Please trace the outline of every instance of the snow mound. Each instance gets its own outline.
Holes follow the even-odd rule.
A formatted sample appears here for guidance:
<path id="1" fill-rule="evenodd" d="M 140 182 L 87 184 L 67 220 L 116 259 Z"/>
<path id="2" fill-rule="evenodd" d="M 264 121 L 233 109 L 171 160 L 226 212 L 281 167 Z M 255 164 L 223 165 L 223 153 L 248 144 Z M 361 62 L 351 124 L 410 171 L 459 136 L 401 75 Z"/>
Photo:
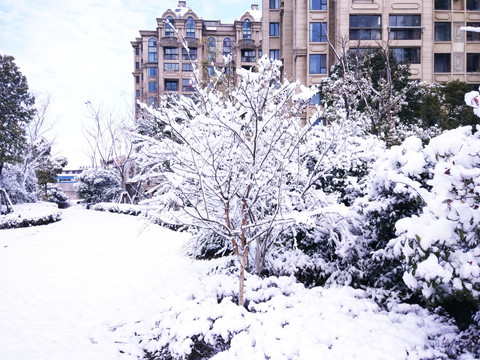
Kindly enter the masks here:
<path id="1" fill-rule="evenodd" d="M 14 212 L 4 215 L 0 215 L 0 229 L 6 229 L 48 224 L 57 221 L 61 220 L 61 213 L 58 209 L 58 205 L 51 203 L 43 203 L 27 204 L 18 204 L 14 206 Z"/>

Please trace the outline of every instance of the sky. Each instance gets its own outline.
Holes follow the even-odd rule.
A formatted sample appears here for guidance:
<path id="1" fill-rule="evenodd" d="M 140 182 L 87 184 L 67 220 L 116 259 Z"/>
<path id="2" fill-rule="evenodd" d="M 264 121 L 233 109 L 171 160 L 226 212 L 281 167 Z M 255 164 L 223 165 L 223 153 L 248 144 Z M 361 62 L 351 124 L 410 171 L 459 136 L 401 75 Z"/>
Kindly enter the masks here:
<path id="1" fill-rule="evenodd" d="M 15 56 L 15 62 L 27 79 L 31 91 L 39 100 L 50 95 L 51 101 L 48 113 L 48 121 L 54 125 L 48 136 L 54 140 L 54 154 L 60 156 L 66 156 L 69 160 L 68 170 L 90 165 L 86 151 L 86 141 L 82 131 L 82 124 L 88 124 L 87 101 L 96 108 L 102 107 L 106 113 L 130 114 L 133 103 L 133 50 L 130 43 L 139 35 L 139 30 L 156 30 L 156 18 L 161 16 L 166 10 L 177 6 L 178 0 L 0 0 L 0 54 Z M 225 23 L 230 23 L 250 9 L 251 3 L 262 5 L 260 1 L 247 2 L 243 0 L 187 0 L 187 6 L 203 19 L 220 20 Z"/>

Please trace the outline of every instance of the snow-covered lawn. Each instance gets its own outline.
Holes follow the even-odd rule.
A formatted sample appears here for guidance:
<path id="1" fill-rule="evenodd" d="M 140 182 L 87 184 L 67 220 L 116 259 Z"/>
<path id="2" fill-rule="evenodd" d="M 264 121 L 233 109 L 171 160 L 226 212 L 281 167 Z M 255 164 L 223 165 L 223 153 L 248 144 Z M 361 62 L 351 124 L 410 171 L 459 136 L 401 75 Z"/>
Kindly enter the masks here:
<path id="1" fill-rule="evenodd" d="M 49 225 L 0 231 L 0 360 L 37 359 L 80 359 L 85 360 L 136 359 L 146 348 L 152 353 L 166 346 L 175 354 L 189 354 L 192 336 L 214 344 L 220 339 L 232 342 L 229 350 L 216 355 L 215 359 L 409 359 L 438 358 L 437 348 L 456 330 L 419 307 L 399 304 L 388 312 L 382 310 L 361 291 L 349 288 L 307 289 L 287 278 L 263 280 L 248 276 L 246 288 L 250 312 L 234 305 L 230 296 L 236 291 L 235 274 L 212 270 L 213 266 L 226 261 L 194 261 L 182 255 L 182 245 L 188 235 L 170 231 L 157 226 L 146 226 L 142 219 L 131 216 L 86 210 L 75 207 L 63 210 L 62 221 Z"/>

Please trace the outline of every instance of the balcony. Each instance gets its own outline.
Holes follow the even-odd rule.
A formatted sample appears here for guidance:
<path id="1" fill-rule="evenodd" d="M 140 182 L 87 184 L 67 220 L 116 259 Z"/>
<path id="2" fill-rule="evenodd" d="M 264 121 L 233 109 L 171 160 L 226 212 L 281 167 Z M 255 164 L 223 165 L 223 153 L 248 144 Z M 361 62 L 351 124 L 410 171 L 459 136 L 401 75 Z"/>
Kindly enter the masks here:
<path id="1" fill-rule="evenodd" d="M 160 39 L 159 46 L 164 47 L 177 47 L 181 46 L 181 45 L 177 37 L 173 36 L 165 36 L 167 37 L 163 37 Z"/>
<path id="2" fill-rule="evenodd" d="M 255 41 L 251 39 L 241 39 L 239 42 L 239 47 L 241 50 L 244 49 L 255 49 Z"/>
<path id="3" fill-rule="evenodd" d="M 197 48 L 199 44 L 199 40 L 197 38 L 193 37 L 185 37 L 185 40 L 189 48 Z"/>

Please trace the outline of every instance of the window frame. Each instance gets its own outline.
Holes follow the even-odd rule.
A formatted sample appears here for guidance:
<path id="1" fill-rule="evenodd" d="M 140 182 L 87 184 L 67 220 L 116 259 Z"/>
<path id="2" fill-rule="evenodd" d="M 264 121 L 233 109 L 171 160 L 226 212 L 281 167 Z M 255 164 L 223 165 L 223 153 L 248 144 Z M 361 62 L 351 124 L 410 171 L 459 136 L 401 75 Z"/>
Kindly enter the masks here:
<path id="1" fill-rule="evenodd" d="M 280 32 L 279 30 L 280 28 L 280 23 L 278 22 L 270 22 L 269 25 L 269 36 L 272 37 L 278 37 Z"/>
<path id="2" fill-rule="evenodd" d="M 450 22 L 434 22 L 434 42 L 451 42 L 452 40 L 452 23 Z M 444 36 L 438 36 L 437 38 L 437 34 L 442 35 Z M 443 27 L 443 31 L 439 31 L 442 29 Z M 445 30 L 448 29 L 447 33 Z M 446 26 L 444 25 L 448 25 L 448 27 Z M 442 25 L 442 27 L 439 26 Z M 442 38 L 445 37 L 445 39 Z"/>
<path id="3" fill-rule="evenodd" d="M 164 51 L 163 52 L 164 60 L 174 61 L 178 61 L 179 59 L 179 54 L 178 47 L 164 47 L 163 49 Z"/>
<path id="4" fill-rule="evenodd" d="M 178 80 L 169 79 L 165 79 L 164 82 L 165 91 L 178 91 Z M 174 84 L 175 84 L 175 89 L 169 87 Z"/>
<path id="5" fill-rule="evenodd" d="M 309 25 L 309 42 L 327 42 L 327 38 L 328 24 L 327 22 L 310 22 Z M 316 30 L 312 29 L 315 25 L 319 25 L 320 29 Z M 317 37 L 314 37 L 313 35 L 319 33 L 321 34 Z"/>
<path id="6" fill-rule="evenodd" d="M 382 40 L 382 15 L 378 14 L 351 14 L 349 17 L 349 40 Z M 379 24 L 375 24 L 375 26 L 366 26 L 362 25 L 358 26 L 352 26 L 352 22 L 365 22 L 366 19 L 373 19 L 379 20 Z M 364 18 L 364 21 L 358 21 L 359 18 Z M 357 34 L 358 32 L 358 36 L 352 36 L 352 34 Z M 373 36 L 373 34 L 377 34 L 379 36 Z M 364 35 L 369 34 L 368 37 Z M 373 23 L 376 21 L 372 21 L 372 25 Z M 355 19 L 356 21 L 351 21 Z"/>
<path id="7" fill-rule="evenodd" d="M 327 0 L 309 0 L 309 9 L 312 10 L 319 10 L 324 11 L 322 10 L 327 10 Z"/>
<path id="8" fill-rule="evenodd" d="M 164 71 L 179 71 L 179 63 L 176 63 L 164 62 Z"/>
<path id="9" fill-rule="evenodd" d="M 198 48 L 189 48 L 190 53 L 187 52 L 187 49 L 183 48 L 182 49 L 182 59 L 187 61 L 192 60 L 197 60 L 198 54 Z"/>
<path id="10" fill-rule="evenodd" d="M 256 62 L 256 51 L 251 49 L 242 49 L 241 52 L 241 61 L 244 62 Z"/>
<path id="11" fill-rule="evenodd" d="M 155 38 L 150 38 L 148 41 L 148 62 L 153 63 L 157 63 L 158 61 L 157 41 Z"/>
<path id="12" fill-rule="evenodd" d="M 421 14 L 389 14 L 389 40 L 421 40 L 422 31 L 421 18 Z M 410 19 L 410 21 L 406 21 L 406 19 Z"/>
<path id="13" fill-rule="evenodd" d="M 435 11 L 440 10 L 451 10 L 452 6 L 452 1 L 450 0 L 435 0 L 434 3 L 434 9 Z M 443 6 L 444 5 L 446 6 Z"/>
<path id="14" fill-rule="evenodd" d="M 245 39 L 251 39 L 252 37 L 252 25 L 250 20 L 249 19 L 245 19 L 242 24 L 242 38 Z"/>
<path id="15" fill-rule="evenodd" d="M 420 47 L 392 47 L 391 50 L 393 55 L 399 63 L 400 62 L 406 62 L 410 64 L 421 64 L 421 51 Z M 396 53 L 399 50 L 403 50 L 403 52 L 401 58 L 398 57 Z M 412 54 L 407 54 L 410 50 Z M 417 52 L 414 55 L 413 51 Z"/>
<path id="16" fill-rule="evenodd" d="M 156 81 L 149 81 L 148 84 L 148 91 L 151 92 L 158 92 L 158 82 Z"/>
<path id="17" fill-rule="evenodd" d="M 270 0 L 269 3 L 269 9 L 279 9 L 279 0 Z"/>
<path id="18" fill-rule="evenodd" d="M 309 57 L 309 74 L 327 74 L 327 55 L 325 54 L 310 54 Z M 318 58 L 318 62 L 313 60 Z M 317 69 L 318 67 L 318 71 L 313 71 Z"/>
<path id="19" fill-rule="evenodd" d="M 467 11 L 480 11 L 480 1 L 476 0 L 466 0 L 466 2 L 465 6 Z M 474 7 L 472 3 L 473 1 L 477 2 L 477 4 L 476 8 Z"/>
<path id="20" fill-rule="evenodd" d="M 170 16 L 169 16 L 165 19 L 169 22 L 165 21 L 165 36 L 167 37 L 171 37 L 175 36 L 175 31 L 174 29 L 175 23 L 174 19 Z"/>
<path id="21" fill-rule="evenodd" d="M 280 60 L 280 50 L 278 49 L 270 49 L 269 51 L 269 55 L 270 59 L 276 60 Z"/>
<path id="22" fill-rule="evenodd" d="M 223 55 L 226 56 L 232 54 L 232 41 L 230 37 L 225 37 L 222 42 L 223 48 Z"/>
<path id="23" fill-rule="evenodd" d="M 470 73 L 479 72 L 480 72 L 480 53 L 467 53 L 466 56 L 466 72 Z M 474 63 L 471 62 L 472 58 L 474 59 Z"/>
<path id="24" fill-rule="evenodd" d="M 154 67 L 150 67 L 146 68 L 148 69 L 148 77 L 158 77 L 158 68 Z M 153 70 L 154 74 L 155 73 L 154 75 L 151 74 Z"/>
<path id="25" fill-rule="evenodd" d="M 434 73 L 451 73 L 451 53 L 434 53 Z M 445 59 L 448 59 L 445 64 L 441 65 L 446 68 L 444 69 L 446 70 L 441 70 L 437 68 L 437 57 L 438 59 L 441 55 L 445 57 Z"/>
<path id="26" fill-rule="evenodd" d="M 186 29 L 186 37 L 190 37 L 195 38 L 195 21 L 190 15 L 186 21 L 186 25 L 185 23 Z"/>

